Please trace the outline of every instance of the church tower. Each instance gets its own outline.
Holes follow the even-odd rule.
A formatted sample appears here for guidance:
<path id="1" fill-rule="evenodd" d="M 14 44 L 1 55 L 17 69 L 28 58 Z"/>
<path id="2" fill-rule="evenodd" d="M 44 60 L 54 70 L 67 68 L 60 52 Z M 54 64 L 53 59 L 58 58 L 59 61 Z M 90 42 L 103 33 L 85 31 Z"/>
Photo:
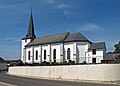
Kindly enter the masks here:
<path id="1" fill-rule="evenodd" d="M 22 60 L 24 64 L 26 59 L 25 58 L 25 46 L 36 38 L 35 31 L 34 30 L 34 26 L 32 13 L 32 9 L 31 8 L 31 12 L 30 19 L 28 29 L 26 36 L 23 38 L 22 39 L 22 49 L 21 54 L 22 52 L 21 57 L 21 62 Z"/>

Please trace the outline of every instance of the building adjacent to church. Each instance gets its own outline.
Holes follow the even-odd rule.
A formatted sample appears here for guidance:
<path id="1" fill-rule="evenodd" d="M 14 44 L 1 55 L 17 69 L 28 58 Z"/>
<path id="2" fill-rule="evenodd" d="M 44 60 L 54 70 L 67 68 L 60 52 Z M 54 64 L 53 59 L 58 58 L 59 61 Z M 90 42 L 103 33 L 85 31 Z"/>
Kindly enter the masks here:
<path id="1" fill-rule="evenodd" d="M 101 60 L 104 60 L 106 57 L 106 47 L 105 42 L 94 43 L 90 41 L 84 36 L 80 33 L 73 33 L 67 32 L 56 34 L 44 36 L 38 37 L 36 39 L 36 36 L 34 30 L 34 26 L 32 13 L 31 13 L 29 25 L 27 34 L 26 35 L 23 39 L 22 37 L 22 47 L 21 60 L 25 63 L 34 63 L 51 62 L 67 62 L 74 61 L 76 63 L 81 63 L 85 62 L 90 63 L 101 63 Z"/>
<path id="2" fill-rule="evenodd" d="M 0 71 L 7 70 L 7 63 L 1 56 L 0 59 Z"/>

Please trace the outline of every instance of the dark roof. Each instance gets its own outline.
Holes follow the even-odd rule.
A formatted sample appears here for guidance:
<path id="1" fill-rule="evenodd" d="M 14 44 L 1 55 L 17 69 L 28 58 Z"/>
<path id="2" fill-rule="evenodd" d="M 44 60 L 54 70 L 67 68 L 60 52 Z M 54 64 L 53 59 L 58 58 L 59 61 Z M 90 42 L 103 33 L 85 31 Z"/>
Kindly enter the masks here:
<path id="1" fill-rule="evenodd" d="M 70 34 L 65 40 L 65 42 L 80 41 L 81 42 L 90 42 L 87 38 L 80 33 L 72 33 L 74 34 Z"/>
<path id="2" fill-rule="evenodd" d="M 40 45 L 45 44 L 57 43 L 66 42 L 71 42 L 75 41 L 86 42 L 90 42 L 91 43 L 88 39 L 81 34 L 79 33 L 75 33 L 71 34 L 68 32 L 64 32 L 66 33 L 52 34 L 54 35 L 42 36 L 40 37 L 35 39 L 27 45 L 26 46 Z"/>
<path id="3" fill-rule="evenodd" d="M 92 43 L 90 46 L 89 50 L 96 49 L 106 49 L 106 47 L 105 42 L 101 42 L 97 43 Z"/>
<path id="4" fill-rule="evenodd" d="M 32 13 L 31 11 L 30 21 L 29 22 L 28 31 L 25 38 L 22 39 L 28 39 L 31 38 L 29 39 L 33 38 L 32 39 L 36 38 L 35 31 L 34 30 L 34 26 Z"/>
<path id="5" fill-rule="evenodd" d="M 26 46 L 39 45 L 43 44 L 56 43 L 63 42 L 65 39 L 69 34 L 69 32 L 64 32 L 66 33 L 55 34 L 46 36 L 42 36 L 38 38 L 35 39 Z"/>
<path id="6" fill-rule="evenodd" d="M 1 56 L 0 59 L 0 63 L 6 63 L 6 62 Z"/>

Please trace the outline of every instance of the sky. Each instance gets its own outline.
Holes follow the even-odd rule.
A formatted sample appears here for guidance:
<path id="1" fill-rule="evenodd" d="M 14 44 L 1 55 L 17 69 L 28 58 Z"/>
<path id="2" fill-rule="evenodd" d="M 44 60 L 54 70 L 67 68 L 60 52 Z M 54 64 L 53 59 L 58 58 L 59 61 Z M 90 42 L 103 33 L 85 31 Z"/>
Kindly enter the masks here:
<path id="1" fill-rule="evenodd" d="M 119 40 L 120 42 L 120 0 L 0 0 L 0 56 L 4 58 L 5 59 L 20 59 L 21 53 L 21 38 L 25 37 L 28 27 L 29 20 L 30 16 L 30 9 L 32 8 L 33 15 L 34 21 L 35 32 L 37 36 L 37 37 L 46 35 L 59 33 L 66 32 L 70 32 L 72 33 L 79 32 L 81 33 L 91 41 L 94 42 L 106 42 L 107 52 L 112 51 L 114 51 L 114 44 L 118 43 Z"/>

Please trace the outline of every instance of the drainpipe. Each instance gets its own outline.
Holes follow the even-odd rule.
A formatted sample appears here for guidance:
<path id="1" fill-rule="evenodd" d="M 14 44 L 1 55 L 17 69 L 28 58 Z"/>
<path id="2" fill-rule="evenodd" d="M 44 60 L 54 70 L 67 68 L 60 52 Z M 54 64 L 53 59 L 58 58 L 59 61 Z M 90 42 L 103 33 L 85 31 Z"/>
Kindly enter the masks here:
<path id="1" fill-rule="evenodd" d="M 26 48 L 24 48 L 24 51 L 23 60 L 24 58 L 23 62 L 25 65 L 26 61 Z"/>

